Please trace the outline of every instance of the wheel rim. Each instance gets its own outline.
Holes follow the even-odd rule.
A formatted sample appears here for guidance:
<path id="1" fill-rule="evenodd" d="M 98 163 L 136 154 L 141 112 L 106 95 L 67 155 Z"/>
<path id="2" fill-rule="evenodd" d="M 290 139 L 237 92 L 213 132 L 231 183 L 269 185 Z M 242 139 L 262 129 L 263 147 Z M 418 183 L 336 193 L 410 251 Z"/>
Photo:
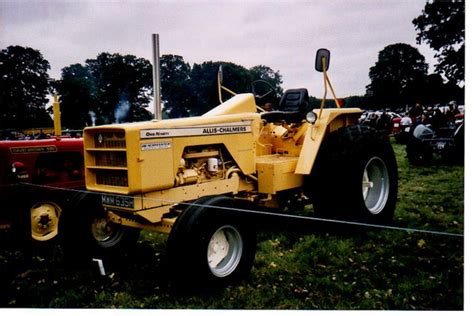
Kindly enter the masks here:
<path id="1" fill-rule="evenodd" d="M 105 218 L 97 218 L 93 220 L 91 227 L 92 234 L 95 240 L 100 244 L 104 246 L 110 244 L 114 244 L 120 240 L 122 236 L 122 230 L 118 226 L 111 223 Z"/>
<path id="2" fill-rule="evenodd" d="M 362 182 L 362 191 L 365 205 L 370 213 L 375 215 L 380 213 L 384 208 L 388 199 L 389 191 L 389 179 L 388 170 L 383 160 L 378 157 L 373 157 L 367 163 L 364 170 Z"/>
<path id="3" fill-rule="evenodd" d="M 30 208 L 31 228 L 31 234 L 33 239 L 40 241 L 45 241 L 50 240 L 55 237 L 58 233 L 58 229 L 59 219 L 62 211 L 60 206 L 55 203 L 47 201 L 48 202 L 43 202 L 37 203 Z"/>
<path id="4" fill-rule="evenodd" d="M 207 254 L 208 264 L 212 274 L 218 277 L 225 277 L 232 273 L 237 267 L 242 256 L 243 244 L 242 237 L 236 228 L 228 225 L 229 226 L 224 226 L 215 231 L 209 241 Z"/>

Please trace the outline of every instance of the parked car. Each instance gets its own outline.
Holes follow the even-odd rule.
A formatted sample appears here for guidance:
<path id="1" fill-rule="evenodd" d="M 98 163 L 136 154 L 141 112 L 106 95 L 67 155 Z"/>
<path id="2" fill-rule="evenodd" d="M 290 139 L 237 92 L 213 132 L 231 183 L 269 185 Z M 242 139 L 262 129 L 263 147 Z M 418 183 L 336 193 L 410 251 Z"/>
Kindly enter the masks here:
<path id="1" fill-rule="evenodd" d="M 386 129 L 387 134 L 392 134 L 399 131 L 400 123 L 401 116 L 394 112 L 389 111 L 385 112 L 388 117 L 389 123 L 386 128 L 380 126 L 377 126 L 377 122 L 380 118 L 384 112 L 382 111 L 375 111 L 373 112 L 364 112 L 359 119 L 359 123 L 363 125 L 367 125 L 377 129 Z"/>

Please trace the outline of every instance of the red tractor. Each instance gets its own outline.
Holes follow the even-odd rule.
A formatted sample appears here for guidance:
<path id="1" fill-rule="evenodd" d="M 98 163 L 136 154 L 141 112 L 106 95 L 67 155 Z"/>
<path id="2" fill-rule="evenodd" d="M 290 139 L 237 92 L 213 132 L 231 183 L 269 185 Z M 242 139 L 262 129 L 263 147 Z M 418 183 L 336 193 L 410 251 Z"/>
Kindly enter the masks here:
<path id="1" fill-rule="evenodd" d="M 0 212 L 0 228 L 7 228 L 14 224 L 31 227 L 31 238 L 40 241 L 52 240 L 58 233 L 58 229 L 61 216 L 71 194 L 62 190 L 56 190 L 49 187 L 70 188 L 84 188 L 83 155 L 83 139 L 55 139 L 12 141 L 0 141 L 0 181 L 1 185 L 0 202 L 3 206 Z"/>
<path id="2" fill-rule="evenodd" d="M 0 141 L 0 202 L 2 206 L 0 210 L 0 230 L 12 230 L 16 232 L 21 232 L 20 237 L 40 241 L 49 241 L 56 237 L 62 228 L 67 209 L 79 204 L 87 195 L 70 189 L 81 189 L 85 188 L 84 179 L 84 165 L 83 138 L 60 137 L 61 133 L 59 119 L 55 119 L 55 137 L 46 139 L 30 140 L 12 140 Z M 54 106 L 60 108 L 56 98 Z"/>

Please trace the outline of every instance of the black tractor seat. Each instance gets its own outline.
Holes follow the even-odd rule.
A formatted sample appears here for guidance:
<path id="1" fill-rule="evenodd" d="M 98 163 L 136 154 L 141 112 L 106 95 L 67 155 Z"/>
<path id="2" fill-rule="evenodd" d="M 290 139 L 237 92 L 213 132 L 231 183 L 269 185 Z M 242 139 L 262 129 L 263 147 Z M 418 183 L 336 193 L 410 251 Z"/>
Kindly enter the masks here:
<path id="1" fill-rule="evenodd" d="M 277 111 L 266 112 L 261 115 L 261 118 L 267 122 L 272 123 L 276 122 L 295 123 L 300 123 L 310 109 L 309 104 L 309 95 L 307 89 L 303 88 L 299 89 L 290 89 L 286 90 L 283 96 L 280 101 Z"/>

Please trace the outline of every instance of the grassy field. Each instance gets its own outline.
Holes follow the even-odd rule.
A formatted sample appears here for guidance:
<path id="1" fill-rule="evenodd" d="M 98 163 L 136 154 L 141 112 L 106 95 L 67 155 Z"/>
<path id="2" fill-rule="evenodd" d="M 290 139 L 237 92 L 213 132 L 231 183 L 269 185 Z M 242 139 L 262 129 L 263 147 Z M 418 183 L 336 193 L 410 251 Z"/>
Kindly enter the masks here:
<path id="1" fill-rule="evenodd" d="M 131 253 L 120 258 L 120 264 L 106 264 L 107 274 L 104 278 L 99 275 L 97 266 L 92 264 L 73 268 L 65 264 L 59 246 L 35 251 L 32 258 L 25 256 L 10 242 L 11 236 L 5 233 L 0 235 L 0 294 L 0 307 L 146 308 L 163 309 L 317 309 L 331 310 L 350 309 L 427 310 L 463 310 L 464 238 L 382 229 L 360 230 L 353 232 L 346 226 L 340 234 L 321 225 L 312 233 L 302 233 L 297 230 L 279 231 L 267 231 L 260 233 L 255 265 L 248 280 L 221 290 L 185 294 L 175 291 L 170 284 L 171 277 L 166 268 L 165 235 L 143 232 L 136 249 Z M 394 226 L 463 234 L 464 228 L 464 168 L 460 166 L 448 166 L 436 161 L 426 167 L 411 167 L 405 157 L 404 147 L 394 144 L 399 168 L 399 195 Z"/>

